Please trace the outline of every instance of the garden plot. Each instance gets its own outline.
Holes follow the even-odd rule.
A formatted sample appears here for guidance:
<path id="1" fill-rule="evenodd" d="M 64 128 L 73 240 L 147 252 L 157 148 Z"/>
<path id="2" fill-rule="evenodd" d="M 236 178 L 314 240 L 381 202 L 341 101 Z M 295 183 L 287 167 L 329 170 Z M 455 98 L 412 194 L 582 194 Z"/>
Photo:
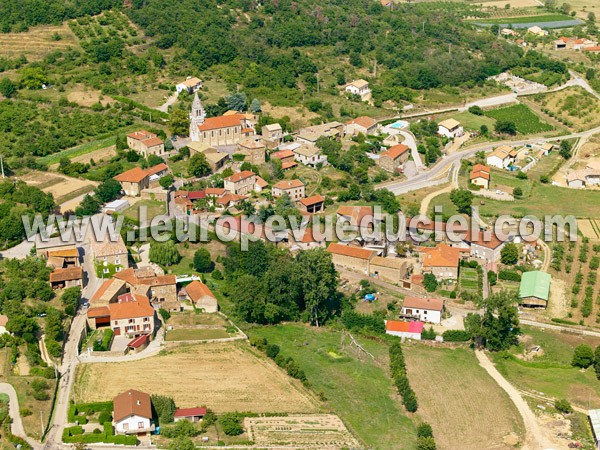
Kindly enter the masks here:
<path id="1" fill-rule="evenodd" d="M 356 439 L 352 436 L 338 416 L 326 414 L 316 415 L 298 415 L 282 417 L 254 417 L 245 419 L 244 424 L 249 435 L 249 439 L 259 446 L 267 446 L 275 444 L 279 446 L 289 446 L 295 448 L 335 449 L 342 448 L 357 448 L 359 444 Z"/>
<path id="2" fill-rule="evenodd" d="M 55 202 L 59 205 L 91 191 L 100 183 L 87 180 L 69 177 L 61 174 L 41 172 L 37 171 L 31 171 L 18 179 L 25 182 L 29 185 L 36 186 L 46 193 L 50 193 L 54 196 Z M 73 209 L 73 204 L 70 208 Z"/>

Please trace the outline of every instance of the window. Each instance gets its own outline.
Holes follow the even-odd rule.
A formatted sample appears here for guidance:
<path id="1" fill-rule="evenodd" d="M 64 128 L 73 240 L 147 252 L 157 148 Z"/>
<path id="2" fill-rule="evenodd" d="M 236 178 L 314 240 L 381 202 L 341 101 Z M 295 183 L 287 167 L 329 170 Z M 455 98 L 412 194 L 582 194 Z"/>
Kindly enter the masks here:
<path id="1" fill-rule="evenodd" d="M 134 319 L 129 319 L 128 322 L 129 324 L 133 324 L 135 322 Z"/>
<path id="2" fill-rule="evenodd" d="M 143 320 L 145 322 L 149 322 L 149 317 L 144 317 Z"/>
<path id="3" fill-rule="evenodd" d="M 114 325 L 117 326 L 118 326 L 118 321 L 114 321 Z"/>
<path id="4" fill-rule="evenodd" d="M 111 271 L 107 268 L 104 268 L 103 271 L 104 274 L 107 274 Z"/>
<path id="5" fill-rule="evenodd" d="M 124 431 L 128 431 L 129 429 L 129 424 L 127 423 L 123 423 L 123 429 Z"/>
<path id="6" fill-rule="evenodd" d="M 144 427 L 144 422 L 138 422 L 138 427 L 139 429 L 143 429 Z"/>

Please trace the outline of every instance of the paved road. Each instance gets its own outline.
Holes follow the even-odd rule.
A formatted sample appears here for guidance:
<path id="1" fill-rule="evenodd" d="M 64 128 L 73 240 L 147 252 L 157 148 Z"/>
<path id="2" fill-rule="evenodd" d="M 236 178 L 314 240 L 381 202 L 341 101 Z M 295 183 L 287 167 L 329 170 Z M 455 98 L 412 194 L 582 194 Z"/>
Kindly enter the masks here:
<path id="1" fill-rule="evenodd" d="M 162 112 L 168 112 L 168 107 L 174 105 L 178 98 L 178 92 L 174 92 L 165 102 L 165 103 L 158 107 L 157 109 Z"/>
<path id="2" fill-rule="evenodd" d="M 572 81 L 574 86 L 575 85 L 580 86 L 593 96 L 599 99 L 600 99 L 600 94 L 599 94 L 589 85 L 587 81 L 578 74 L 572 70 L 568 70 L 572 78 L 570 81 Z"/>
<path id="3" fill-rule="evenodd" d="M 541 137 L 512 141 L 505 141 L 479 144 L 467 147 L 463 151 L 442 157 L 438 162 L 427 171 L 420 174 L 408 180 L 400 180 L 381 183 L 376 186 L 376 190 L 385 188 L 397 195 L 429 186 L 433 180 L 437 179 L 450 163 L 460 162 L 462 159 L 471 157 L 480 151 L 489 152 L 501 145 L 521 146 L 541 142 L 546 142 L 559 140 L 584 138 L 600 132 L 600 126 L 587 131 L 560 136 L 552 137 Z"/>
<path id="4" fill-rule="evenodd" d="M 412 157 L 415 163 L 416 167 L 418 171 L 425 169 L 425 165 L 422 163 L 420 155 L 418 151 L 416 140 L 413 134 L 409 132 L 405 131 L 400 131 L 400 135 L 404 136 L 404 140 L 402 143 L 406 145 L 410 148 Z"/>
<path id="5" fill-rule="evenodd" d="M 534 414 L 520 394 L 518 390 L 501 375 L 487 356 L 486 353 L 480 350 L 476 350 L 476 356 L 480 364 L 486 371 L 507 394 L 515 405 L 523 420 L 526 429 L 525 446 L 521 449 L 535 450 L 560 448 L 553 441 L 540 427 Z"/>

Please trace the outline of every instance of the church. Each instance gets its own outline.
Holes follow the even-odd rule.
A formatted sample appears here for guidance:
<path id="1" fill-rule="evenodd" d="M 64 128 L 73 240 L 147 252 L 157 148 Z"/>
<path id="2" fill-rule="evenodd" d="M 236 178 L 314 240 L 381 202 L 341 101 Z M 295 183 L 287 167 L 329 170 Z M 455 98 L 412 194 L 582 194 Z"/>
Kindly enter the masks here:
<path id="1" fill-rule="evenodd" d="M 251 118 L 251 115 L 240 113 L 234 111 L 228 112 L 221 116 L 211 118 L 207 118 L 204 109 L 197 93 L 196 92 L 192 106 L 190 117 L 190 136 L 191 140 L 215 147 L 236 145 L 241 141 L 253 136 L 255 132 Z"/>

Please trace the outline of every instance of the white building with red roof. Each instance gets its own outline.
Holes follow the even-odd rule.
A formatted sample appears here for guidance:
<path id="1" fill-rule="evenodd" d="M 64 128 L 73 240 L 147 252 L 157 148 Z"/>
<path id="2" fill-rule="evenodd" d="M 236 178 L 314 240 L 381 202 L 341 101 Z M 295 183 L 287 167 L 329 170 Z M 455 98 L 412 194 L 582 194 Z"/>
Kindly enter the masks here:
<path id="1" fill-rule="evenodd" d="M 401 315 L 406 317 L 415 318 L 423 322 L 427 322 L 437 324 L 441 323 L 444 306 L 443 300 L 435 298 L 405 297 L 401 311 Z"/>

